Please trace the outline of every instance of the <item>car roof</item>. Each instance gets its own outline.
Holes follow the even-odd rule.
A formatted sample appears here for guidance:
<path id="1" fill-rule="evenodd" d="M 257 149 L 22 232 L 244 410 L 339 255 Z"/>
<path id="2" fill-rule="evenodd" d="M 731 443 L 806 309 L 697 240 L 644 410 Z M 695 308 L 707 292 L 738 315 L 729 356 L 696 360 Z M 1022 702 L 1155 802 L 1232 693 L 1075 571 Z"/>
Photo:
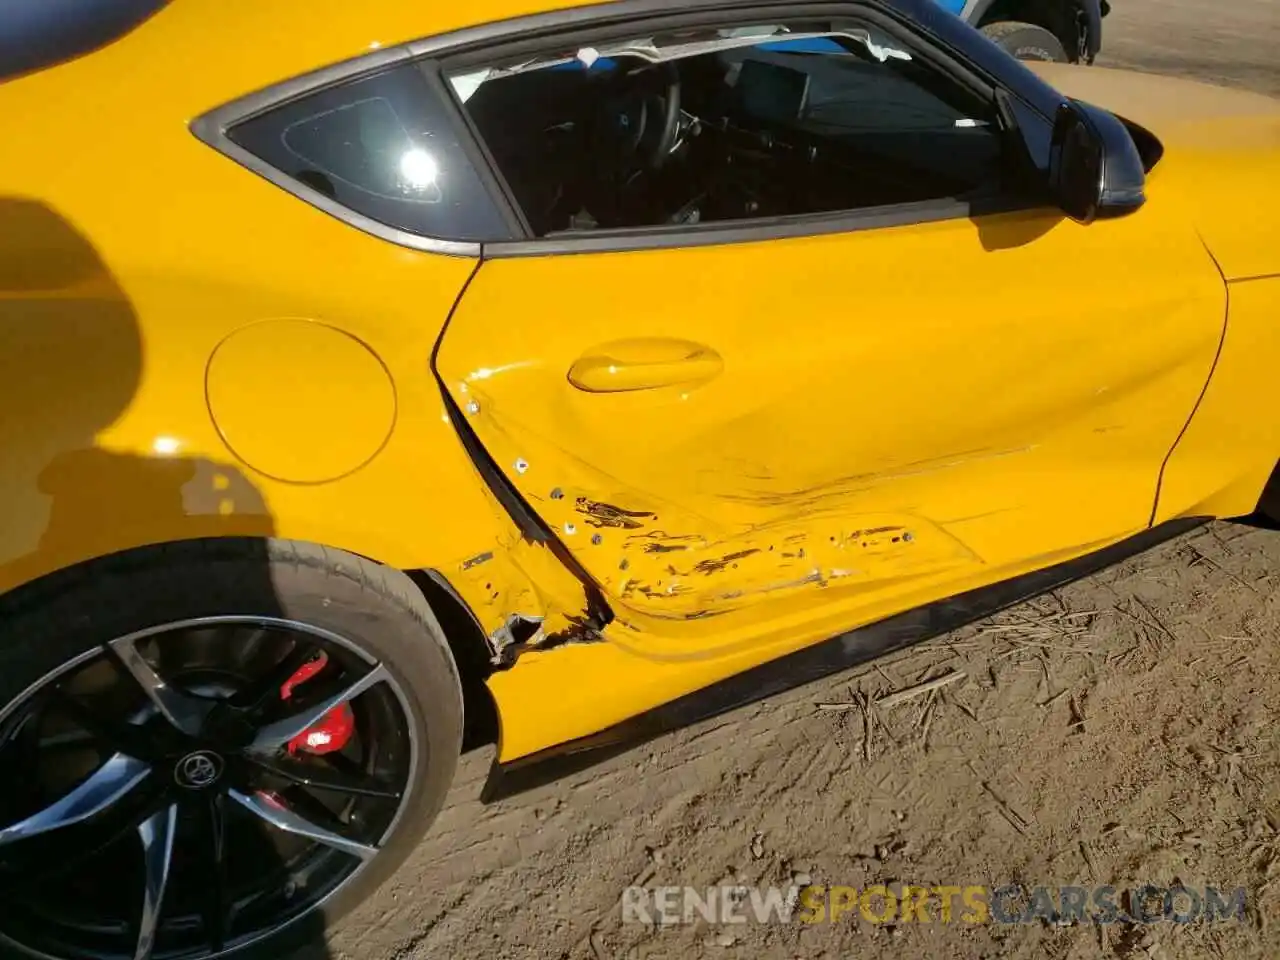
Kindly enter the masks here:
<path id="1" fill-rule="evenodd" d="M 205 57 L 228 82 L 241 88 L 226 91 L 232 97 L 376 50 L 489 22 L 589 4 L 596 0 L 469 0 L 465 2 L 432 2 L 428 0 L 171 0 L 170 4 L 127 40 L 155 50 L 185 51 L 189 62 L 199 63 Z"/>
<path id="2" fill-rule="evenodd" d="M 9 51 L 0 43 L 0 86 L 22 82 L 27 76 L 57 74 L 53 87 L 66 85 L 103 92 L 114 89 L 134 95 L 137 85 L 150 85 L 154 97 L 197 112 L 270 85 L 382 48 L 505 19 L 587 5 L 599 0 L 470 0 L 464 3 L 423 0 L 167 0 L 125 0 L 126 12 L 105 15 L 118 0 L 103 0 L 86 4 L 78 0 L 31 0 L 0 21 L 32 35 L 13 39 Z"/>
<path id="3" fill-rule="evenodd" d="M 128 33 L 166 4 L 167 0 L 6 0 L 0 7 L 0 80 L 50 66 L 88 53 Z"/>
<path id="4" fill-rule="evenodd" d="M 57 76 L 42 91 L 24 99 L 29 105 L 52 96 L 64 103 L 69 91 L 93 90 L 97 100 L 117 94 L 132 102 L 144 97 L 153 110 L 190 119 L 228 102 L 301 75 L 375 51 L 494 22 L 588 6 L 613 7 L 611 0 L 474 0 L 467 2 L 433 2 L 429 0 L 166 0 L 126 0 L 130 4 L 160 8 L 131 31 L 98 50 L 34 73 Z M 647 0 L 651 9 L 685 10 L 700 4 L 723 6 L 727 0 Z M 16 81 L 0 82 L 0 100 L 6 99 L 2 88 Z M 81 0 L 53 0 L 64 6 Z"/>

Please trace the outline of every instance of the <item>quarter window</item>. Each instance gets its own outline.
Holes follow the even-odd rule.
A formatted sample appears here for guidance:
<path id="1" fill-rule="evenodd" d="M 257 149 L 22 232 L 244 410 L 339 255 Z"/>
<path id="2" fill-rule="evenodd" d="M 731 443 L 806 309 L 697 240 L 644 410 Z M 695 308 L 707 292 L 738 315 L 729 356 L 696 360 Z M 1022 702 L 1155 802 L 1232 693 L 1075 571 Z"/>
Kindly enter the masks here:
<path id="1" fill-rule="evenodd" d="M 825 21 L 694 30 L 547 53 L 449 73 L 449 83 L 483 139 L 535 233 L 707 223 L 847 211 L 933 200 L 963 200 L 1000 192 L 1004 178 L 1002 137 L 993 107 L 883 33 L 862 23 Z"/>
<path id="2" fill-rule="evenodd" d="M 510 230 L 455 133 L 447 106 L 439 101 L 418 66 L 409 64 L 314 93 L 232 126 L 228 138 L 297 182 L 351 210 L 399 230 L 431 238 L 461 241 L 479 241 L 510 238 Z"/>

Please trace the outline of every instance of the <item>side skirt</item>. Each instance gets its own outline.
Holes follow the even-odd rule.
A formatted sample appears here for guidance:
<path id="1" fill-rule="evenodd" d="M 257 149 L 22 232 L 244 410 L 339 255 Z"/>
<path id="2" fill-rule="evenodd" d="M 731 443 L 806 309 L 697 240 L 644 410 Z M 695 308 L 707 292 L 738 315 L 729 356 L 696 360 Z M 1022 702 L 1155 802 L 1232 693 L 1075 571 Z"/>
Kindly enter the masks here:
<path id="1" fill-rule="evenodd" d="M 1093 574 L 1207 523 L 1208 518 L 1187 518 L 1170 521 L 1088 555 L 1002 582 L 932 603 L 846 633 L 763 664 L 662 705 L 592 735 L 567 742 L 505 764 L 494 763 L 480 798 L 486 803 L 513 796 L 583 770 L 666 733 L 835 674 L 892 652 L 959 628 L 1004 609 Z"/>

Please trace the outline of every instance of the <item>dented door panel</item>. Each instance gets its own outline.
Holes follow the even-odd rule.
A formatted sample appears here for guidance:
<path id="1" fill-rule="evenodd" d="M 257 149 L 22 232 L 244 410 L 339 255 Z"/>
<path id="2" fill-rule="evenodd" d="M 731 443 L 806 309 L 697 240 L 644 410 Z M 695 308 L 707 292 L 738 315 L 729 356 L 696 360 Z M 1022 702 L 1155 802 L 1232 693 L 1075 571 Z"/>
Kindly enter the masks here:
<path id="1" fill-rule="evenodd" d="M 681 249 L 486 260 L 456 310 L 437 357 L 438 373 L 497 466 L 599 584 L 626 635 L 676 641 L 685 653 L 714 652 L 739 625 L 805 617 L 819 604 L 835 605 L 849 622 L 893 612 L 897 599 L 929 584 L 945 595 L 945 585 L 1127 535 L 1150 522 L 1159 470 L 1207 379 L 1224 321 L 1224 289 L 1220 278 L 1190 227 L 1152 203 L 1142 216 L 1081 227 L 1044 211 L 808 238 Z M 646 387 L 644 372 L 627 371 L 627 389 L 583 389 L 572 374 L 590 357 L 596 385 L 609 381 L 597 358 L 617 355 L 620 340 L 648 343 L 630 362 L 666 364 Z M 671 365 L 681 356 L 651 345 L 685 343 L 697 375 L 683 380 Z"/>

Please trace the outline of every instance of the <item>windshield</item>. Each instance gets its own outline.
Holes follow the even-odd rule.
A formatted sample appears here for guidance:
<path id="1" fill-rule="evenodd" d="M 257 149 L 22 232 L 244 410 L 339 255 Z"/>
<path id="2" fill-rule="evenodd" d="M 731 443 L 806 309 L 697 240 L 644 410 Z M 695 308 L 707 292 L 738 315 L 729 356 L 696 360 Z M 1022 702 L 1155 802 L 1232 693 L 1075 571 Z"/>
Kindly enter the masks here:
<path id="1" fill-rule="evenodd" d="M 0 81 L 76 57 L 103 46 L 129 32 L 166 4 L 169 0 L 3 0 L 0 4 Z"/>
<path id="2" fill-rule="evenodd" d="M 760 49 L 798 53 L 848 53 L 847 49 L 839 43 L 841 39 L 855 41 L 871 58 L 882 63 L 891 59 L 912 60 L 910 53 L 895 47 L 887 37 L 874 36 L 864 26 L 795 28 L 782 25 L 767 24 L 699 32 L 685 32 L 679 35 L 637 38 L 543 56 L 503 65 L 495 65 L 452 75 L 450 80 L 456 95 L 464 102 L 469 100 L 482 83 L 531 71 L 576 65 L 589 70 L 611 68 L 619 57 L 631 57 L 651 63 L 661 63 L 703 55 L 755 47 Z"/>

